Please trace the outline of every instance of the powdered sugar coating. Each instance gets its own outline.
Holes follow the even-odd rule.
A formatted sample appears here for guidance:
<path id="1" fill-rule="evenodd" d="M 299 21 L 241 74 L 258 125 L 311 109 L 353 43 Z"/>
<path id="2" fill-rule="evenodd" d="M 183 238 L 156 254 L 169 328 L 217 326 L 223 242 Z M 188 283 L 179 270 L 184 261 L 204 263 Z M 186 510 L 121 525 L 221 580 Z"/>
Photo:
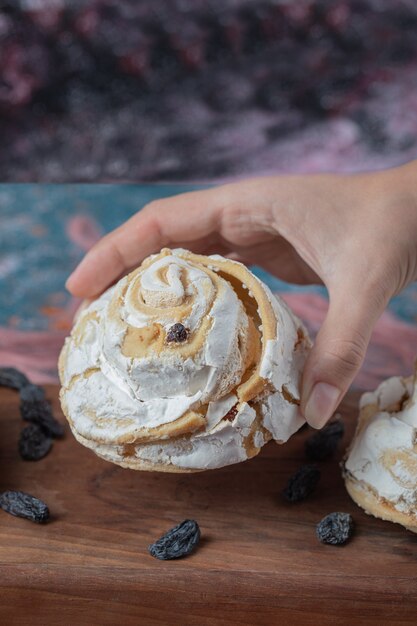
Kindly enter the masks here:
<path id="1" fill-rule="evenodd" d="M 226 269 L 239 264 L 218 256 L 208 257 L 214 261 L 200 266 L 193 255 L 179 248 L 149 257 L 138 270 L 123 279 L 80 313 L 72 334 L 67 340 L 60 359 L 62 405 L 77 438 L 104 458 L 131 467 L 149 464 L 158 469 L 168 466 L 188 471 L 214 468 L 251 458 L 271 437 L 283 443 L 304 423 L 299 410 L 299 387 L 302 368 L 310 345 L 306 330 L 282 301 L 277 299 L 261 281 L 256 280 L 269 307 L 274 337 L 264 340 L 262 325 L 258 323 L 262 349 L 259 362 L 251 366 L 259 369 L 260 391 L 248 402 L 239 400 L 237 390 L 250 360 L 253 340 L 253 322 L 239 294 L 227 278 Z M 173 346 L 162 339 L 172 324 L 179 322 L 187 328 L 189 340 Z M 189 414 L 189 423 L 173 437 L 170 427 L 174 428 Z M 255 278 L 244 268 L 249 281 Z M 126 444 L 133 445 L 127 457 Z M 134 340 L 128 344 L 129 332 Z"/>
<path id="2" fill-rule="evenodd" d="M 398 377 L 393 377 L 383 382 L 374 392 L 368 392 L 362 396 L 360 404 L 362 410 L 371 407 L 376 408 L 371 417 L 359 425 L 356 435 L 345 463 L 345 468 L 353 478 L 367 486 L 380 498 L 388 502 L 398 511 L 412 515 L 417 519 L 417 383 Z"/>

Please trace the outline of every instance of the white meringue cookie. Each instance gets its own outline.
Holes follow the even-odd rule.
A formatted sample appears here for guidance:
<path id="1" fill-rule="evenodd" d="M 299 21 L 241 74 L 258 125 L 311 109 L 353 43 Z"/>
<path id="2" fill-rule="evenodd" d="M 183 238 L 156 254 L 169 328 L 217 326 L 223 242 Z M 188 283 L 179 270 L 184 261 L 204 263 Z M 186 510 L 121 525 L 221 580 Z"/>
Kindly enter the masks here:
<path id="1" fill-rule="evenodd" d="M 357 430 L 344 464 L 346 486 L 353 499 L 368 512 L 378 517 L 402 524 L 417 533 L 417 370 L 414 380 L 410 378 L 393 377 L 381 383 L 375 391 L 364 394 L 360 402 L 361 411 Z"/>
<path id="2" fill-rule="evenodd" d="M 304 326 L 279 299 L 243 265 L 216 255 L 205 257 L 180 249 L 172 251 L 165 249 L 158 255 L 152 255 L 136 270 L 122 279 L 79 313 L 70 337 L 66 341 L 60 357 L 61 403 L 75 436 L 102 457 L 128 467 L 169 471 L 198 471 L 238 462 L 251 457 L 272 437 L 283 443 L 304 423 L 299 411 L 299 386 L 302 367 L 311 344 Z M 178 341 L 171 341 L 170 331 L 180 323 L 183 335 Z"/>

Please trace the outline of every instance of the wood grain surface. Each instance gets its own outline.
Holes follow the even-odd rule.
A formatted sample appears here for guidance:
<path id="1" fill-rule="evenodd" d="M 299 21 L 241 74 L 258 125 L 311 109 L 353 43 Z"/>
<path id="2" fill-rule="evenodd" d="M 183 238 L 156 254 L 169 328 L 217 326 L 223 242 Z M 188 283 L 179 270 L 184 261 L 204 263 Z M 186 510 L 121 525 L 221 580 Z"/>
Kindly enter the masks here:
<path id="1" fill-rule="evenodd" d="M 38 462 L 23 462 L 16 451 L 21 424 L 16 393 L 0 388 L 0 489 L 20 489 L 46 500 L 53 519 L 44 527 L 0 512 L 0 623 L 6 625 L 59 624 L 90 625 L 113 624 L 169 625 L 290 624 L 318 626 L 346 624 L 417 624 L 417 537 L 403 528 L 369 517 L 356 507 L 345 492 L 338 464 L 344 446 L 353 432 L 357 396 L 350 395 L 341 410 L 348 428 L 338 458 L 321 464 L 322 478 L 316 493 L 304 503 L 289 505 L 279 495 L 289 476 L 305 461 L 303 445 L 309 430 L 304 429 L 283 447 L 270 442 L 256 459 L 223 469 L 188 475 L 142 473 L 123 469 L 102 460 L 76 442 L 67 428 L 66 439 L 56 442 L 49 456 Z M 186 559 L 166 562 L 156 560 L 147 553 L 147 545 L 185 517 L 198 520 L 203 536 L 198 550 Z M 330 511 L 347 511 L 353 515 L 357 530 L 351 542 L 343 547 L 323 546 L 315 537 L 315 524 Z M 61 420 L 55 386 L 47 389 Z"/>

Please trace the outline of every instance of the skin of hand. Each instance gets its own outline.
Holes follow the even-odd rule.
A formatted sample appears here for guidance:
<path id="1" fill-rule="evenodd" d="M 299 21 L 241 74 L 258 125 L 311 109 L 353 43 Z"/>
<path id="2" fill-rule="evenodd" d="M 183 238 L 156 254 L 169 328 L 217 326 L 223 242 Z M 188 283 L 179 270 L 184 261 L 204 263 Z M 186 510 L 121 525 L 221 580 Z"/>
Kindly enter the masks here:
<path id="1" fill-rule="evenodd" d="M 285 281 L 300 284 L 325 284 L 329 294 L 329 310 L 305 365 L 302 382 L 301 410 L 310 425 L 320 429 L 333 414 L 362 364 L 374 325 L 392 296 L 417 279 L 417 160 L 406 165 L 381 172 L 347 175 L 273 176 L 252 179 L 154 201 L 97 243 L 87 254 L 67 281 L 67 287 L 73 295 L 88 298 L 94 297 L 140 263 L 147 256 L 165 246 L 186 248 L 205 254 L 218 253 L 249 264 L 257 264 Z"/>

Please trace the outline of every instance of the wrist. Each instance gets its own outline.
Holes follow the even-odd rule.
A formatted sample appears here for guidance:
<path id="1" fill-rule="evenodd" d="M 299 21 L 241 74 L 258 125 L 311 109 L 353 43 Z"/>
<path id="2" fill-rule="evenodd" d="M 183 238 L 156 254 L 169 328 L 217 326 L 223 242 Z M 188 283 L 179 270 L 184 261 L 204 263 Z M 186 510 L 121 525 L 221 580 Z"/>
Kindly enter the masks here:
<path id="1" fill-rule="evenodd" d="M 362 228 L 370 236 L 369 243 L 374 255 L 374 259 L 382 273 L 378 280 L 383 276 L 390 286 L 391 295 L 395 295 L 412 282 L 417 281 L 417 160 L 402 166 L 380 171 L 353 175 L 351 181 L 351 201 Z M 369 248 L 367 254 L 372 254 Z"/>
<path id="2" fill-rule="evenodd" d="M 375 174 L 377 180 L 376 183 L 379 190 L 380 197 L 384 197 L 383 207 L 388 211 L 390 215 L 394 215 L 399 224 L 400 232 L 402 235 L 401 242 L 403 245 L 403 252 L 407 251 L 407 255 L 409 268 L 406 284 L 417 281 L 417 160 L 401 166 L 390 169 L 385 172 L 379 172 Z"/>

